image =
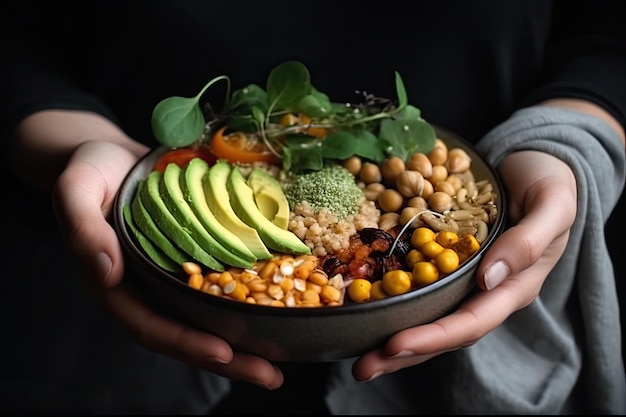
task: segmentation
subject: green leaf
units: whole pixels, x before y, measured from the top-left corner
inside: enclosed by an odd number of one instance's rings
[[[320,145],[320,141],[313,137],[298,135],[289,135],[285,140],[285,144],[291,155],[291,168],[292,172],[299,173],[311,170],[320,170],[323,166],[322,148]]]
[[[292,110],[296,108],[300,99],[311,93],[311,84],[309,72],[305,65],[298,61],[287,61],[273,68],[268,77],[266,89],[269,103],[272,103],[274,109],[279,110]]]
[[[256,107],[262,110],[264,113],[268,111],[269,105],[267,92],[261,87],[255,84],[250,84],[243,88],[235,91],[234,91],[228,103],[226,110],[227,112],[236,111],[240,113],[246,114],[250,112],[252,108]]]
[[[325,101],[321,98],[312,94],[310,94],[301,98],[298,102],[294,109],[294,111],[304,114],[312,118],[322,119],[323,118],[328,117],[331,113],[332,108],[329,102]]]
[[[286,146],[282,146],[282,168],[286,171],[290,171],[292,166],[292,154],[291,149],[290,149]]]
[[[354,154],[361,157],[380,164],[384,161],[385,157],[384,147],[385,143],[379,140],[370,130],[361,129],[353,132],[354,137],[357,144]]]
[[[395,76],[396,91],[398,98],[398,108],[401,109],[408,105],[408,98],[404,84],[402,79],[399,73],[397,72],[396,71]]]
[[[205,124],[205,120],[196,98],[188,98],[175,96],[166,98],[157,104],[153,111],[152,115],[151,124],[153,132],[157,140],[164,145],[172,147],[182,147],[190,145],[199,139],[204,132]]]
[[[247,115],[234,115],[228,119],[228,130],[232,132],[233,131],[239,131],[249,133],[253,133],[258,131],[258,124],[251,116]]]
[[[346,159],[354,155],[359,156],[368,160],[380,163],[384,160],[385,155],[384,151],[381,147],[382,142],[370,131],[363,129],[354,129],[350,131],[336,131],[331,133],[321,142],[322,154],[325,159],[336,160],[341,160]]]
[[[358,147],[358,143],[353,135],[347,131],[337,131],[331,133],[321,142],[322,148],[322,156],[327,159],[346,159],[354,155]]]
[[[220,80],[226,80],[230,87],[229,78],[225,76],[218,76],[209,81],[196,96],[191,98],[175,96],[167,98],[158,103],[153,110],[151,121],[152,130],[158,141],[164,145],[172,147],[182,147],[190,145],[201,138],[204,131],[206,123],[205,119],[199,104],[200,98],[209,87]]]
[[[253,119],[259,123],[259,124],[263,124],[265,120],[265,113],[260,108],[256,107],[252,107],[252,113]]]
[[[397,119],[403,119],[420,120],[421,118],[421,110],[411,105],[408,105],[402,109],[401,110],[396,116]]]
[[[434,145],[436,137],[433,127],[422,120],[416,120],[400,119],[398,120],[388,119],[381,122],[379,138],[383,139],[389,143],[389,147],[386,152],[392,156],[397,156],[401,158],[406,162],[412,153],[419,152],[428,153]]]

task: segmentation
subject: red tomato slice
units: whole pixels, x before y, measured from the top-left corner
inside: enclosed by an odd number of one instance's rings
[[[169,163],[175,163],[183,169],[191,159],[198,157],[204,159],[211,166],[217,159],[215,155],[214,156],[206,145],[195,145],[188,147],[175,149],[168,151],[159,157],[155,164],[154,169],[163,173]]]

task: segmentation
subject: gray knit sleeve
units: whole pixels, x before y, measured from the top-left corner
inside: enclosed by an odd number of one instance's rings
[[[476,146],[495,167],[510,153],[525,150],[543,151],[562,159],[571,167],[577,179],[578,195],[577,215],[565,253],[547,278],[538,298],[527,307],[513,314],[500,326],[470,347],[442,355],[423,364],[381,377],[366,383],[351,382],[349,360],[338,364],[327,400],[335,412],[409,414],[441,408],[451,414],[539,414],[580,413],[582,409],[604,414],[626,414],[626,380],[622,355],[620,319],[614,272],[604,238],[604,225],[624,188],[626,160],[623,146],[616,132],[601,120],[575,111],[536,106],[519,110],[508,120],[488,133]],[[442,395],[420,395],[424,387]]]

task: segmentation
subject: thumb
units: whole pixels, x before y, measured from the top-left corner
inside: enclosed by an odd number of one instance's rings
[[[120,146],[105,142],[87,142],[76,149],[66,168],[55,183],[52,196],[55,210],[63,237],[81,265],[85,276],[91,278],[98,284],[107,287],[113,287],[119,284],[123,276],[124,264],[123,254],[115,231],[107,220],[111,212],[116,193],[126,174],[136,161],[137,157]]]
[[[535,268],[537,274],[543,282],[564,251],[572,224],[576,215],[576,193],[575,182],[572,172],[566,164],[549,155],[536,153],[521,152],[507,157],[505,168],[501,172],[510,195],[509,206],[510,220],[514,225],[503,233],[493,244],[485,254],[477,271],[477,283],[483,290],[491,290],[508,278],[530,268]],[[530,176],[519,175],[519,172],[534,172]]]

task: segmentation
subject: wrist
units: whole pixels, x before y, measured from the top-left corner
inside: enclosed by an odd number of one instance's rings
[[[121,145],[140,157],[147,150],[145,146],[131,139],[116,125],[108,119],[98,114],[84,111],[64,110],[44,110],[32,114],[23,119],[17,126],[14,132],[13,142],[9,150],[12,171],[23,180],[39,188],[48,190],[64,168],[75,149],[81,144],[90,141],[107,141]]]

